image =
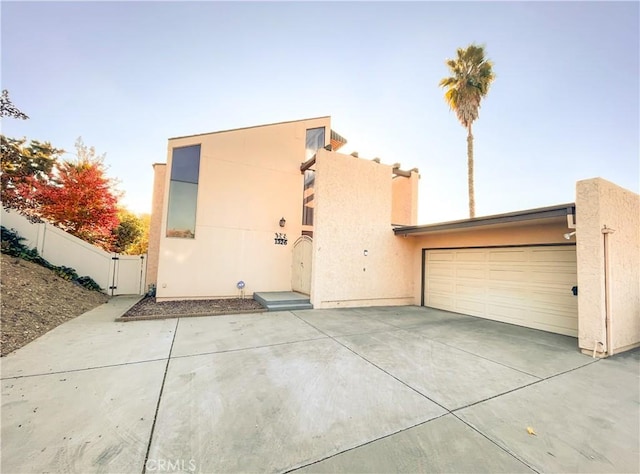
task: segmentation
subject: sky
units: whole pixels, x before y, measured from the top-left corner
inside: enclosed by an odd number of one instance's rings
[[[72,153],[77,137],[106,157],[108,172],[124,193],[122,203],[135,213],[150,212],[154,163],[167,161],[167,140],[172,137],[329,115],[334,129],[349,141],[339,152],[358,151],[360,158],[380,157],[383,163],[420,169],[419,224],[468,218],[466,132],[446,103],[438,81],[449,74],[444,60],[455,56],[456,49],[473,43],[484,45],[497,76],[474,124],[476,214],[480,216],[574,202],[576,181],[600,176],[636,193],[640,191],[639,2],[87,2],[1,2],[1,84],[16,105],[31,118],[26,121],[3,119],[2,134],[49,142]]]

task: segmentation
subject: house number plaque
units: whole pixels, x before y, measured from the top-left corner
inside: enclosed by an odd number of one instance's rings
[[[277,245],[287,245],[288,242],[286,234],[282,233],[275,233],[274,243]]]

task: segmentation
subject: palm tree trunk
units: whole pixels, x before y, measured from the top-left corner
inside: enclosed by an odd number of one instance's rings
[[[469,123],[468,130],[467,144],[468,164],[468,184],[469,206],[469,214],[470,218],[475,218],[475,203],[474,180],[474,171],[473,148],[473,142],[472,127]]]

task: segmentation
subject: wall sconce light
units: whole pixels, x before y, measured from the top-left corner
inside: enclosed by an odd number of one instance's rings
[[[365,257],[368,256],[368,250],[364,250],[363,254],[364,254]]]
[[[282,217],[279,222],[279,226],[281,227],[285,227],[286,223],[286,221],[284,217]]]
[[[572,232],[566,233],[562,236],[567,240],[570,240],[572,236],[576,235],[576,231],[572,231]]]

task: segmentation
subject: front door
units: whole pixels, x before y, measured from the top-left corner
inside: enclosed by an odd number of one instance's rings
[[[311,288],[311,272],[312,250],[312,239],[307,236],[301,236],[294,244],[292,270],[292,290],[309,295]]]

